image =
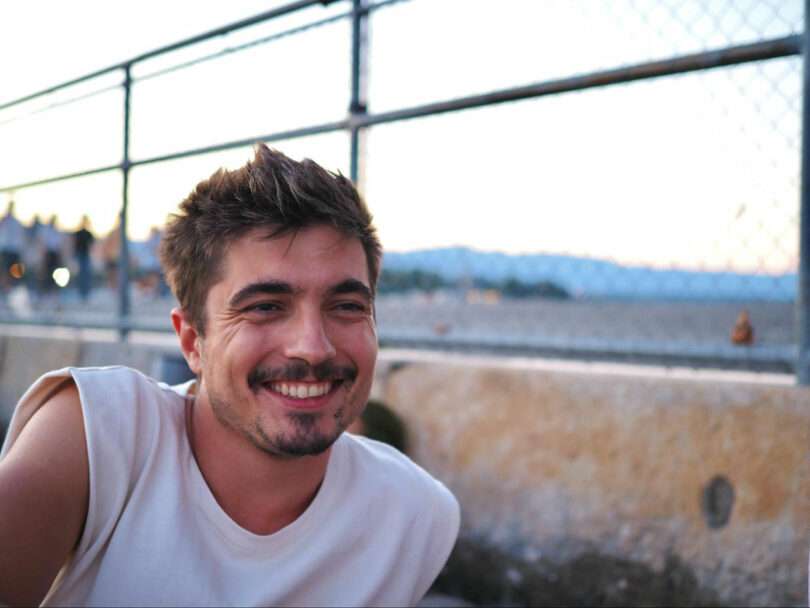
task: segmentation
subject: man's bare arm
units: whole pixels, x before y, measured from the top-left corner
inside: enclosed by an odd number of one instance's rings
[[[81,536],[88,509],[89,469],[82,412],[77,387],[71,382],[48,400],[31,418],[6,456],[0,463],[0,584],[0,605],[37,605],[43,600],[54,579]]]

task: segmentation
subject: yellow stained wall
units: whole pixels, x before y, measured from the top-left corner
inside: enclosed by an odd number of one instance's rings
[[[569,366],[565,369],[499,364],[496,359],[474,362],[457,357],[424,361],[413,353],[380,373],[385,378],[377,393],[404,418],[412,435],[412,457],[447,483],[462,504],[464,534],[486,539],[503,550],[534,548],[535,553],[563,561],[585,548],[663,568],[668,556],[675,555],[689,565],[701,584],[725,600],[772,604],[806,601],[808,551],[810,547],[810,390],[789,385],[780,379],[764,383],[704,374],[656,374],[601,372],[598,365]],[[709,528],[702,505],[703,490],[715,476],[724,475],[735,491],[730,520],[721,528]]]

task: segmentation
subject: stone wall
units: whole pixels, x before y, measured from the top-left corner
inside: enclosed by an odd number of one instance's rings
[[[438,584],[439,589],[478,603],[524,605],[586,604],[591,605],[799,605],[807,601],[807,553],[810,545],[810,392],[782,379],[690,373],[654,373],[592,365],[555,365],[538,362],[382,351],[373,393],[406,420],[412,457],[451,487],[462,505],[462,537]],[[0,417],[4,417],[28,385],[44,371],[67,365],[127,364],[159,377],[178,352],[170,346],[143,346],[7,336],[0,338]]]

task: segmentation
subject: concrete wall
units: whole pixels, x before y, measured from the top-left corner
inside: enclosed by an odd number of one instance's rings
[[[752,377],[723,378],[709,374],[654,374],[585,365],[557,366],[525,361],[491,360],[383,351],[373,393],[398,412],[408,425],[411,456],[452,488],[462,506],[462,537],[438,584],[441,590],[478,602],[525,605],[593,604],[740,605],[797,605],[807,601],[807,556],[810,542],[810,392],[777,379],[756,383]],[[168,346],[132,346],[10,336],[0,338],[0,408],[10,405],[41,372],[66,365],[128,364],[153,374],[161,372],[161,359],[178,351]]]
[[[810,391],[779,382],[765,383],[700,374],[671,374],[609,373],[598,366],[583,365],[557,369],[446,359],[395,365],[381,388],[383,399],[404,417],[414,434],[412,456],[448,484],[463,505],[463,538],[451,563],[444,589],[483,603],[549,604],[770,605],[802,604],[807,601],[807,572],[810,526]]]
[[[155,376],[160,374],[165,358],[177,358],[180,352],[174,347],[157,345],[134,345],[111,341],[107,342],[48,337],[44,335],[28,336],[19,333],[15,335],[0,335],[0,422],[7,423],[16,402],[26,389],[40,376],[48,371],[68,366],[97,366],[121,364],[130,366]]]

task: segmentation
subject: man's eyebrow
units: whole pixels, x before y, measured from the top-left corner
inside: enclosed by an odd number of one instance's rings
[[[363,296],[369,302],[373,300],[371,290],[365,284],[358,280],[354,279],[347,279],[330,288],[328,293],[332,296],[336,295],[351,294],[358,294]]]
[[[228,303],[230,308],[237,308],[247,300],[257,295],[292,295],[294,291],[291,285],[285,282],[279,281],[263,281],[246,285],[230,298]]]

